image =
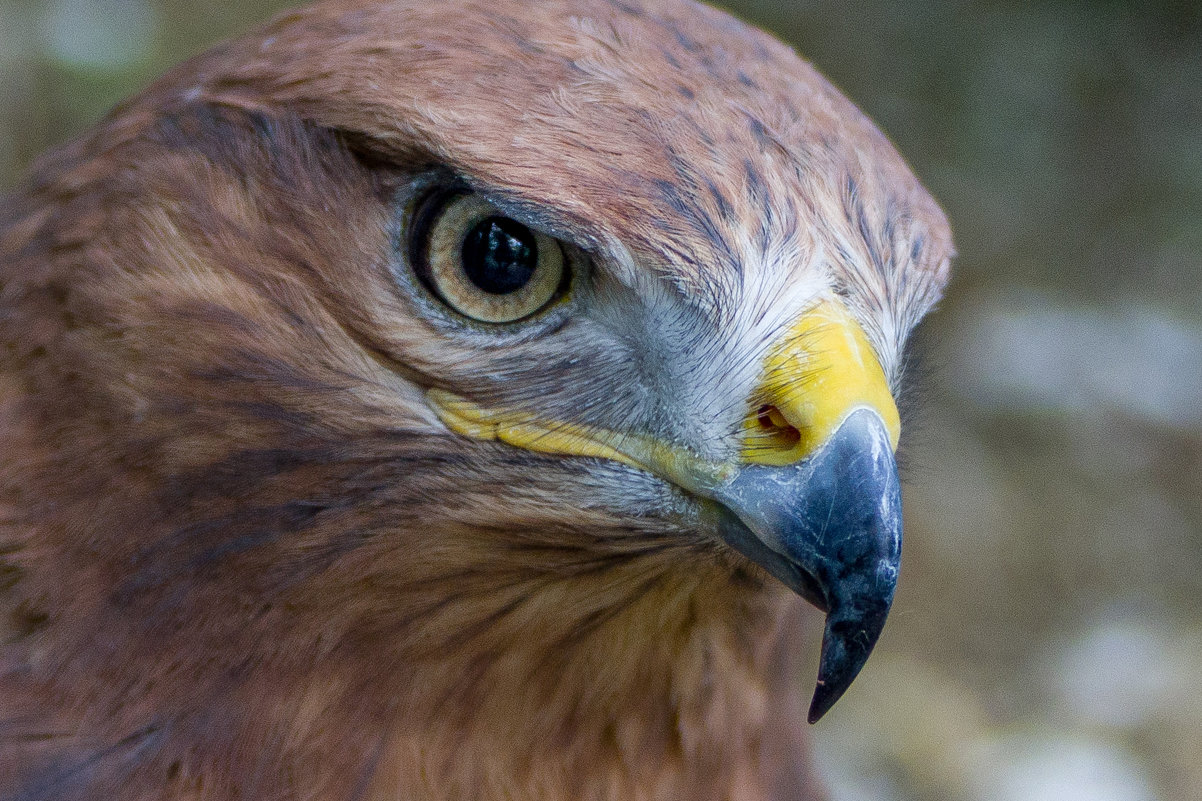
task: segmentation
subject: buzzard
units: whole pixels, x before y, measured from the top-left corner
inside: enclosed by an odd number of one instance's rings
[[[827,613],[812,722],[846,690],[877,640],[895,590],[901,539],[897,395],[907,334],[940,296],[953,246],[943,214],[876,128],[791,49],[718,11],[682,0],[324,0],[186,62],[38,164],[0,205],[0,791],[4,799],[523,799],[797,799],[822,795],[809,771],[795,676],[802,598]]]

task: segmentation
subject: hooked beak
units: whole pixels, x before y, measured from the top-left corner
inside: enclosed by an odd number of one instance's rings
[[[900,488],[894,456],[883,420],[871,409],[859,409],[849,416],[827,442],[809,458],[789,466],[747,465],[733,480],[712,494],[720,505],[719,529],[724,540],[827,614],[818,679],[808,716],[810,724],[819,720],[844,693],[864,665],[883,628],[893,598],[899,570],[902,534]]]
[[[900,432],[900,420],[883,371],[860,325],[841,304],[828,299],[801,316],[767,356],[762,383],[753,397],[752,412],[745,423],[743,465],[733,477],[707,494],[720,505],[719,528],[725,540],[827,614],[818,679],[808,718],[814,724],[841,697],[864,665],[883,628],[894,594],[899,571],[902,531],[900,488],[894,452]]]

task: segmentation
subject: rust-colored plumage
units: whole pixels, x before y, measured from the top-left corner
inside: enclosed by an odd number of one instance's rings
[[[858,318],[895,385],[906,334],[939,296],[951,248],[946,222],[887,142],[847,101],[783,45],[713,10],[683,2],[378,2],[333,0],[296,12],[182,65],[80,138],[44,158],[0,208],[0,791],[3,799],[772,799],[820,797],[807,765],[793,665],[800,600],[706,530],[704,509],[668,481],[613,460],[568,457],[455,434],[426,400],[431,388],[573,424],[652,435],[713,459],[738,447],[747,396],[775,325],[821,292],[834,292]],[[426,186],[448,182],[483,194],[501,210],[586,252],[591,268],[558,317],[498,330],[453,319],[411,280],[404,219]]]

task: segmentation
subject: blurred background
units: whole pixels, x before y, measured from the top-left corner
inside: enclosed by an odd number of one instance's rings
[[[821,766],[840,801],[1192,801],[1202,800],[1202,3],[1186,0],[1068,2],[731,0],[725,7],[792,42],[883,127],[948,211],[961,253],[946,301],[920,332],[925,405],[907,454],[905,568],[893,615],[873,659],[845,699],[815,729]],[[0,0],[0,188],[11,186],[33,156],[75,133],[169,65],[289,4],[278,0],[201,3],[185,0]]]

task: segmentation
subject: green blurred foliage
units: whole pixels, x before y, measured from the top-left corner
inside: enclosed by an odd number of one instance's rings
[[[1075,2],[732,0],[725,7],[793,43],[882,126],[948,210],[961,252],[948,298],[917,339],[930,365],[923,422],[911,442],[906,497],[908,529],[903,585],[879,650],[847,697],[816,730],[822,764],[840,799],[1018,801],[1194,801],[1202,796],[1202,554],[1202,4],[1190,0]],[[177,61],[288,6],[279,0],[215,4],[167,0],[0,0],[0,186],[11,185],[34,156],[88,126],[114,103]]]

